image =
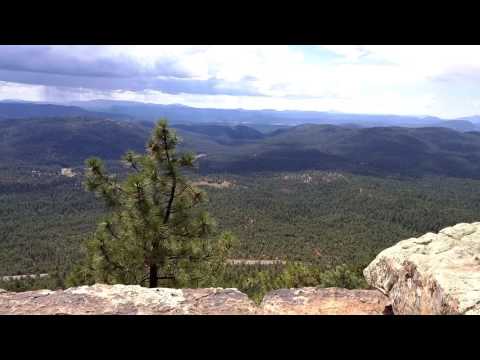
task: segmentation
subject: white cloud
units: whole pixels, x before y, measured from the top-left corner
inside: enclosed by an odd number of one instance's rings
[[[44,87],[39,85],[26,85],[1,81],[0,82],[0,100],[11,99],[16,99],[28,101],[40,101],[44,100]]]
[[[26,53],[39,50],[31,47],[0,47],[0,75],[10,83],[0,83],[0,98],[49,99],[75,97],[99,97],[125,98],[156,102],[181,103],[195,106],[327,110],[350,112],[439,115],[448,117],[471,115],[477,111],[480,100],[480,46],[398,46],[364,45],[346,46],[322,45],[317,48],[338,55],[321,61],[312,60],[312,53],[316,47],[264,46],[166,46],[123,46],[51,46],[39,52],[42,56],[26,57]],[[86,78],[71,79],[72,74],[79,76]],[[12,84],[23,81],[24,85]]]

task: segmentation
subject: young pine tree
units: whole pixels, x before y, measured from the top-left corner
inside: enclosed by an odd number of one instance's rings
[[[153,287],[216,286],[216,280],[223,271],[226,257],[232,241],[231,234],[222,234],[215,238],[213,235],[214,223],[202,206],[205,200],[204,193],[192,185],[185,177],[185,171],[193,168],[195,157],[191,154],[177,154],[176,149],[179,140],[174,131],[168,127],[166,120],[159,120],[147,145],[146,154],[142,155],[128,151],[123,160],[131,171],[123,182],[118,182],[115,177],[107,174],[101,160],[93,158],[87,160],[86,189],[94,192],[104,200],[110,212],[104,221],[100,222],[92,239],[87,242],[87,261],[70,276],[70,284],[99,282],[147,285]]]

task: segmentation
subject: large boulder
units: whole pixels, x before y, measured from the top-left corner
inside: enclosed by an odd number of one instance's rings
[[[364,275],[368,283],[382,292],[392,300],[392,307],[395,314],[480,314],[480,222],[471,224],[462,223],[442,230],[437,234],[428,233],[418,238],[413,238],[399,242],[394,246],[381,252],[376,258],[364,271]]]
[[[122,315],[147,314],[153,315],[194,314],[255,314],[257,309],[254,303],[244,294],[235,289],[206,288],[202,289],[180,289],[158,288],[153,289],[130,285],[109,285],[97,284],[92,286],[85,286],[56,291],[42,290],[17,293],[11,292],[0,293],[0,314],[26,314],[55,315],[103,314]]]
[[[307,287],[296,289],[282,289],[272,291],[265,296],[260,306],[263,314],[300,315],[385,315],[390,314],[390,306],[388,298],[376,290],[349,290],[341,288],[325,288]]]

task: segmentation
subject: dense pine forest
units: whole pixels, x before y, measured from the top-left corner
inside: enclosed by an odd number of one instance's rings
[[[480,181],[443,177],[405,178],[383,178],[324,171],[306,171],[302,172],[279,172],[242,175],[213,174],[206,176],[192,174],[191,180],[208,193],[207,208],[217,223],[220,230],[229,230],[237,237],[231,255],[232,259],[285,260],[287,265],[230,265],[217,286],[238,287],[258,300],[271,288],[316,285],[352,287],[365,287],[360,271],[383,249],[401,240],[461,222],[477,221],[480,210]],[[3,167],[0,171],[0,237],[0,275],[50,273],[48,278],[1,282],[0,288],[21,290],[45,287],[65,287],[70,269],[84,257],[82,245],[105,212],[102,203],[83,188],[83,167],[74,168],[75,177],[61,176],[60,167]],[[115,163],[109,163],[110,168],[122,173],[121,167]]]

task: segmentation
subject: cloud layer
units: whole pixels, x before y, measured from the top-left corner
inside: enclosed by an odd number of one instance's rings
[[[344,46],[143,46],[0,46],[0,98],[22,98],[26,100],[60,101],[106,98],[147,101],[162,103],[182,103],[193,106],[325,110],[368,113],[425,114],[449,117],[471,115],[478,112],[480,101],[480,46]]]

